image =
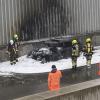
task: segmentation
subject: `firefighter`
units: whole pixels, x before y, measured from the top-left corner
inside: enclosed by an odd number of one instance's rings
[[[85,45],[83,49],[84,55],[86,58],[87,62],[86,63],[88,67],[89,69],[91,65],[91,61],[93,53],[93,47],[92,43],[91,38],[86,38]]]
[[[72,69],[76,69],[77,65],[77,59],[79,55],[79,45],[77,40],[75,39],[73,40],[72,41],[72,57],[71,55],[72,59]]]
[[[11,39],[8,45],[8,55],[9,53],[10,63],[11,65],[16,64],[16,49],[14,43],[13,39],[12,41]]]
[[[18,52],[19,42],[18,35],[16,33],[13,38],[16,51],[16,62],[18,62]]]
[[[60,88],[60,79],[62,76],[62,75],[61,71],[57,70],[56,66],[54,65],[52,65],[52,69],[48,76],[48,87],[50,91],[57,90],[61,89]]]

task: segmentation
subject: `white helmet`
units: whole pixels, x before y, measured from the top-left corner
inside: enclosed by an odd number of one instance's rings
[[[12,40],[10,40],[10,44],[13,45],[14,43],[14,41]]]

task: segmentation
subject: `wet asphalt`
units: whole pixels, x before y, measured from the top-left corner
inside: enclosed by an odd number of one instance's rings
[[[18,73],[11,76],[0,76],[0,100],[12,100],[16,98],[18,98],[24,96],[33,94],[46,91],[47,89],[48,91],[47,79],[48,77],[48,73],[34,74],[18,74]],[[99,70],[99,68],[97,64],[91,65],[91,68],[89,69],[88,70],[87,66],[83,66],[79,67],[75,70],[69,69],[63,70],[62,73],[63,76],[61,80],[61,87],[70,85],[86,81],[98,78],[100,78],[100,76],[96,74]]]

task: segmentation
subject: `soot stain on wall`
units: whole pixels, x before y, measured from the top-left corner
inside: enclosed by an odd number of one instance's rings
[[[21,40],[31,40],[45,38],[49,37],[53,37],[62,35],[66,34],[67,27],[68,29],[70,24],[69,22],[68,13],[69,15],[68,8],[65,7],[63,3],[60,3],[63,1],[57,0],[40,0],[42,1],[38,5],[38,1],[37,4],[38,6],[35,5],[30,5],[33,6],[34,6],[34,13],[31,9],[31,16],[27,16],[27,17],[22,23],[20,31],[22,33],[20,34]],[[67,8],[67,12],[66,10]]]

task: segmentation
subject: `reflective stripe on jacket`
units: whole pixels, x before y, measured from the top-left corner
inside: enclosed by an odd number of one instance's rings
[[[76,44],[72,46],[72,56],[77,56],[78,58],[79,54],[79,48],[78,44]]]
[[[92,47],[91,43],[87,43],[86,46],[86,51],[87,53],[91,53],[93,50],[93,45]]]

